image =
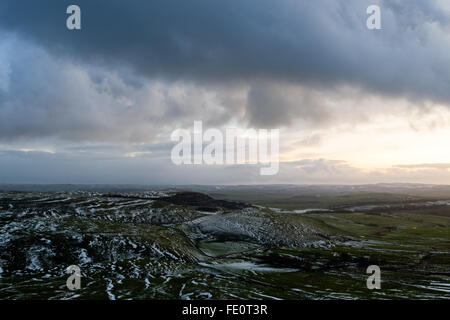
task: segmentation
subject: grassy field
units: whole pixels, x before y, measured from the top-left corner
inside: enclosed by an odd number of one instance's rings
[[[297,209],[318,208],[331,208],[347,206],[383,204],[390,203],[407,203],[409,202],[445,199],[450,199],[450,191],[445,188],[426,188],[422,187],[412,188],[391,188],[375,186],[361,186],[357,187],[345,186],[285,186],[287,187],[279,186],[261,188],[241,187],[224,187],[219,190],[209,189],[205,188],[204,191],[216,198],[230,199],[234,200],[247,201],[253,204],[291,210]]]
[[[177,191],[190,189],[184,187],[161,193],[161,197],[153,198],[159,192],[147,191],[117,193],[86,192],[0,192],[0,298],[19,299],[297,299],[450,299],[450,205],[444,191],[420,193],[424,187],[399,189],[395,192],[388,192],[392,187],[353,187],[331,186],[321,187],[265,186],[247,187],[197,187],[189,190],[201,191],[220,199],[245,201],[253,205],[213,200],[203,194],[189,193],[180,198]],[[79,265],[83,272],[83,289],[78,292],[67,291],[65,267],[73,264]],[[366,268],[376,264],[382,271],[382,290],[368,290],[366,286]],[[325,207],[328,211],[295,211]]]

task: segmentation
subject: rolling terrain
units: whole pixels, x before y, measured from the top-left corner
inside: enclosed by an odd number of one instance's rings
[[[238,186],[144,187],[89,187],[71,186],[59,191],[13,190],[9,186],[0,194],[0,299],[450,299],[450,195],[446,187],[412,186],[374,186]],[[366,286],[366,267],[376,264],[382,269],[382,289],[369,291]],[[70,265],[79,265],[82,275],[81,290],[71,291],[66,288],[66,268]]]

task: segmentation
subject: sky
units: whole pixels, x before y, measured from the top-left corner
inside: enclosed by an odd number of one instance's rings
[[[0,183],[221,184],[254,184],[277,183],[315,184],[356,184],[390,182],[450,184],[450,2],[446,0],[307,0],[234,0],[224,1],[194,0],[186,1],[164,0],[138,1],[100,0],[42,1],[2,0],[0,4]],[[169,136],[178,128],[192,129],[194,121],[202,121],[204,128],[280,129],[280,169],[277,175],[261,176],[257,165],[174,165],[170,157],[174,143]],[[81,9],[81,30],[68,30],[66,7],[76,3]],[[381,8],[381,30],[369,30],[366,25],[368,6],[374,4]]]

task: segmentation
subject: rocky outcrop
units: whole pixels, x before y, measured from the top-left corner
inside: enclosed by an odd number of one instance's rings
[[[218,200],[211,197],[205,194],[194,192],[180,192],[173,195],[166,197],[162,197],[158,198],[158,200],[167,202],[173,204],[191,207],[195,209],[200,211],[215,212],[221,209],[234,210],[238,210],[246,208],[251,207],[251,205],[246,203],[233,201],[222,200]]]

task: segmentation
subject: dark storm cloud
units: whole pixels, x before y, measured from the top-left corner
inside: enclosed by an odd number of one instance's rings
[[[50,138],[75,141],[126,143],[142,142],[149,143],[158,135],[167,135],[178,126],[189,126],[200,117],[207,123],[218,121],[225,121],[235,114],[222,106],[221,97],[232,99],[230,91],[214,93],[215,87],[200,87],[191,83],[169,82],[132,77],[127,70],[108,69],[97,66],[80,65],[66,59],[56,58],[43,48],[8,33],[0,32],[0,80],[0,141],[13,143],[17,140],[28,142],[43,138]]]
[[[126,64],[145,77],[202,81],[220,81],[232,80],[251,81],[258,79],[282,80],[317,87],[331,87],[344,84],[356,85],[377,93],[450,103],[450,71],[448,26],[449,17],[445,2],[434,1],[358,0],[341,1],[331,0],[310,1],[290,0],[243,0],[221,1],[198,0],[182,1],[163,0],[159,1],[75,1],[82,8],[82,31],[70,32],[65,27],[65,8],[74,1],[31,1],[5,0],[0,5],[0,23],[2,28],[17,32],[31,40],[44,45],[56,56],[70,57],[80,62],[110,67]],[[366,28],[366,7],[377,2],[382,6],[382,30],[371,31]],[[252,119],[250,113],[250,122],[265,124],[265,119]],[[275,117],[275,124],[286,120]]]
[[[311,90],[305,90],[301,88],[289,86],[288,84],[281,84],[253,83],[248,93],[246,108],[246,117],[251,125],[260,128],[277,127],[289,125],[298,119],[318,125],[326,122],[330,117],[330,110],[326,109],[326,105],[321,96]]]

